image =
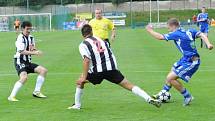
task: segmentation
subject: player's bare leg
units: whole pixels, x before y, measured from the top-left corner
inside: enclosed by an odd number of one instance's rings
[[[182,83],[177,80],[178,78],[178,77],[173,71],[168,75],[167,82],[168,82],[177,90],[184,96],[184,104],[182,105],[186,106],[189,105],[193,98],[186,88],[183,87]]]
[[[120,83],[119,84],[120,86],[128,90],[133,92],[134,94],[139,96],[145,99],[145,101],[151,104],[157,106],[155,107],[160,107],[161,106],[161,102],[157,100],[152,99],[146,92],[137,86],[136,86],[131,83],[126,79],[125,79]]]
[[[41,93],[41,88],[45,80],[45,78],[47,74],[48,70],[45,68],[41,66],[39,66],[33,70],[37,73],[38,73],[38,77],[37,77],[35,89],[33,93],[33,96],[36,97],[41,98],[45,98],[46,96]]]
[[[19,34],[19,30],[20,29],[16,28],[16,34]]]
[[[206,50],[208,48],[205,42],[201,39],[201,47],[202,49],[205,45]],[[206,37],[207,36],[208,38],[208,33],[204,33]]]
[[[9,97],[8,98],[9,101],[14,101],[14,102],[19,100],[16,99],[16,95],[23,85],[24,85],[28,78],[27,72],[21,72],[19,76],[20,78],[15,84],[11,93]]]

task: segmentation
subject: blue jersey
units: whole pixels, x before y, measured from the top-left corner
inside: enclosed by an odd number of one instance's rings
[[[208,18],[209,20],[208,13],[200,13],[199,15],[198,13],[197,21],[201,20],[205,20],[200,22],[199,21],[199,25],[203,27],[208,27],[209,23],[208,25]]]
[[[178,28],[177,30],[168,34],[164,34],[163,37],[164,35],[165,40],[170,41],[168,40],[173,40],[176,46],[183,55],[183,58],[187,58],[188,60],[192,57],[195,56],[199,56],[199,55],[196,48],[195,44],[195,40],[201,32],[194,29],[185,30],[181,28]]]

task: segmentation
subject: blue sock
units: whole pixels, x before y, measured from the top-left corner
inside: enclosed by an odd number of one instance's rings
[[[166,84],[163,86],[163,90],[166,90],[168,92],[171,88],[171,86]]]
[[[182,92],[180,93],[185,97],[183,98],[187,98],[191,97],[191,94],[184,88]]]

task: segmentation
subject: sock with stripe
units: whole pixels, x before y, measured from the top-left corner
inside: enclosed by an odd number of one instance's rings
[[[184,98],[188,98],[192,96],[191,95],[187,90],[188,89],[184,88],[181,93],[184,97]]]
[[[171,86],[167,84],[166,84],[163,86],[163,90],[166,90],[168,92],[171,88],[173,86]]]

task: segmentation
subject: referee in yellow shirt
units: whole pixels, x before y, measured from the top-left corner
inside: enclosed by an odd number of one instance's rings
[[[98,37],[105,41],[109,42],[109,32],[113,33],[112,34],[111,37],[111,41],[113,41],[114,40],[116,35],[115,30],[115,29],[114,25],[112,21],[108,19],[103,17],[102,14],[102,10],[100,9],[96,9],[95,12],[95,18],[90,21],[89,23],[91,26],[93,31],[93,35]]]

